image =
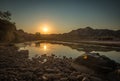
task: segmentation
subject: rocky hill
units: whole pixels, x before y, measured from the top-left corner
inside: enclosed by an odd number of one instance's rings
[[[6,42],[11,41],[15,39],[15,35],[14,34],[16,30],[16,28],[14,24],[8,21],[4,20],[0,20],[0,41],[2,41]]]
[[[21,30],[17,30],[17,29],[14,23],[11,22],[6,20],[0,20],[0,42],[6,42],[4,43],[9,42],[21,42],[35,40],[39,39],[41,38],[35,35],[37,34],[31,34],[27,33],[20,29]]]
[[[70,41],[76,41],[85,40],[90,41],[88,40],[93,41],[120,41],[120,30],[116,30],[102,29],[94,29],[90,27],[86,27],[84,28],[80,28],[75,30],[69,31],[71,32],[60,34],[56,34],[44,35],[43,34],[42,39],[51,40],[55,40]]]
[[[107,41],[105,40],[110,41],[116,41],[120,40],[120,30],[116,30],[115,32],[115,30],[103,29],[94,29],[90,27],[85,27],[87,28],[82,28],[75,30],[70,31],[72,32],[61,34],[59,37],[66,40],[98,40]]]
[[[17,30],[16,26],[14,22],[11,22],[11,13],[9,11],[5,11],[5,12],[0,11],[0,43],[16,42],[22,42],[27,41],[36,40],[40,39],[40,33],[32,34],[25,32],[24,31],[20,29],[21,30]]]

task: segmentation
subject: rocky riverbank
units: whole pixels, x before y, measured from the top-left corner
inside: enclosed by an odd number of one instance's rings
[[[25,50],[18,51],[18,48],[14,46],[10,45],[8,46],[0,46],[0,81],[119,81],[120,73],[120,71],[118,67],[117,70],[113,71],[108,74],[102,74],[96,73],[92,71],[91,73],[87,72],[83,72],[81,70],[84,70],[88,71],[84,68],[86,68],[86,66],[82,67],[83,66],[78,67],[80,70],[78,70],[73,66],[77,66],[76,65],[74,61],[76,60],[74,59],[65,57],[64,55],[63,58],[60,58],[52,54],[51,56],[47,56],[46,54],[40,56],[36,56],[31,59],[29,59],[29,51]],[[112,75],[112,78],[108,78],[111,77]],[[105,75],[107,76],[104,76]]]

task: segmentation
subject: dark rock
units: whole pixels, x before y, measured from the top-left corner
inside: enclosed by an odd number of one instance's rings
[[[111,72],[115,70],[117,66],[117,63],[115,61],[111,60],[105,56],[101,56],[98,54],[94,54],[91,53],[87,54],[83,54],[83,55],[78,57],[78,58],[75,59],[74,63],[79,64],[77,65],[82,65],[95,71],[96,72],[103,73],[107,73]]]
[[[29,51],[27,50],[20,50],[19,52],[19,56],[22,56],[19,58],[28,58],[29,54]]]
[[[81,81],[82,80],[84,76],[82,75],[77,75],[77,80]]]
[[[51,73],[56,73],[59,72],[54,69],[48,69],[50,68],[46,69],[46,72]]]
[[[120,69],[117,70],[108,74],[108,79],[111,81],[120,81]]]
[[[90,79],[90,81],[103,81],[103,80],[97,77],[91,76]]]
[[[63,40],[73,40],[71,41],[76,40],[120,40],[120,35],[119,37],[120,30],[117,31],[105,29],[93,29],[90,27],[84,27],[86,28],[81,28],[74,30],[73,30],[70,32],[59,35],[58,36],[59,41],[60,39]],[[55,39],[54,37],[53,39]]]
[[[51,74],[45,74],[41,77],[43,77],[43,79],[48,80],[60,79],[61,77],[61,75],[55,74],[49,73]]]
[[[75,76],[69,76],[68,79],[70,81],[77,81],[77,77]]]
[[[68,78],[66,77],[62,78],[60,78],[60,81],[68,81]]]
[[[94,74],[94,70],[91,69],[83,65],[75,63],[71,63],[71,65],[76,71],[81,72],[82,72],[83,75],[83,73]]]
[[[73,72],[69,75],[74,76],[80,75],[80,72]]]
[[[97,54],[96,56],[89,55],[86,57],[82,56],[78,58],[73,62],[73,60],[66,57],[63,59],[64,58],[59,58],[57,57],[53,58],[54,56],[55,55],[51,56],[43,55],[40,57],[37,56],[31,59],[28,58],[28,51],[25,50],[19,51],[13,46],[10,46],[6,47],[0,47],[0,81],[92,81],[98,81],[102,80],[103,81],[100,77],[99,78],[96,73],[93,77],[93,73],[92,75],[91,71],[87,73],[87,72],[82,72],[77,70],[72,67],[72,62],[77,65],[80,66],[78,65],[82,64],[83,68],[78,68],[82,70],[85,68],[83,67],[92,68],[93,67],[93,71],[95,68],[95,72],[97,67],[95,67],[88,65],[93,63],[98,64],[96,63],[103,65],[104,67],[104,65],[109,63],[110,64],[111,60],[108,59],[108,58],[101,56]],[[113,81],[119,81],[120,71],[118,70],[117,70],[108,75],[107,78],[111,77],[115,79]],[[44,61],[45,58],[47,61],[43,63],[40,63]],[[100,63],[97,59],[102,60]],[[108,67],[109,66],[110,68],[110,65],[105,65]],[[110,81],[112,81],[113,80],[111,78]],[[105,64],[101,64],[104,63],[105,61]],[[95,61],[97,62],[92,62]],[[96,59],[94,58],[98,58]],[[107,63],[106,61],[107,59]],[[86,69],[84,70],[86,71]],[[102,76],[104,76],[103,74]]]

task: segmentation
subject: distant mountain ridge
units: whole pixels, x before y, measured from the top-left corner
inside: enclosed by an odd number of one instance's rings
[[[120,41],[120,30],[116,30],[104,29],[94,29],[91,27],[84,27],[86,28],[81,28],[74,30],[71,31],[67,33],[59,34],[53,34],[44,36],[42,39],[58,40],[68,41],[72,41],[87,40],[96,40],[100,41],[98,40],[105,41]]]
[[[102,29],[94,29],[90,27],[81,28],[74,30],[71,31],[67,33],[59,34],[43,35],[40,36],[39,32],[38,34],[36,33],[37,34],[32,34],[25,32],[21,29],[22,30],[17,30],[17,29],[14,23],[4,20],[0,20],[0,42],[22,42],[26,41],[39,40],[41,39],[46,40],[52,40],[67,41],[73,41],[88,40],[86,41],[93,40],[91,41],[95,40],[100,41],[98,40],[103,41],[120,41],[120,30],[116,30]]]
[[[91,27],[80,28],[75,30],[73,30],[67,33],[60,34],[56,34],[42,35],[38,32],[35,33],[37,34],[33,34],[25,32],[21,29],[19,30],[17,29],[15,23],[10,21],[11,19],[11,13],[8,11],[4,12],[0,11],[0,43],[3,42],[22,42],[26,41],[41,40],[41,39],[44,40],[55,40],[62,41],[60,40],[65,41],[74,41],[85,40],[89,41],[87,40],[92,40],[93,42],[93,40],[112,41],[120,41],[120,30],[116,30],[115,32],[115,30],[103,29],[94,29]]]
[[[120,30],[116,30],[115,32],[115,30],[103,29],[94,29],[90,27],[85,27],[87,28],[80,28],[76,30],[72,30],[71,32],[62,34],[62,36],[69,39],[70,38],[80,40],[84,39],[91,40],[120,40]]]

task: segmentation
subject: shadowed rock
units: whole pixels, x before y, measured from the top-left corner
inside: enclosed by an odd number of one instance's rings
[[[74,64],[75,63],[79,65],[85,66],[85,67],[90,68],[85,70],[88,70],[90,69],[98,73],[109,73],[113,71],[117,68],[117,63],[115,61],[111,60],[105,56],[101,56],[98,54],[91,53],[87,54],[83,54],[82,56],[80,56],[74,60]]]

